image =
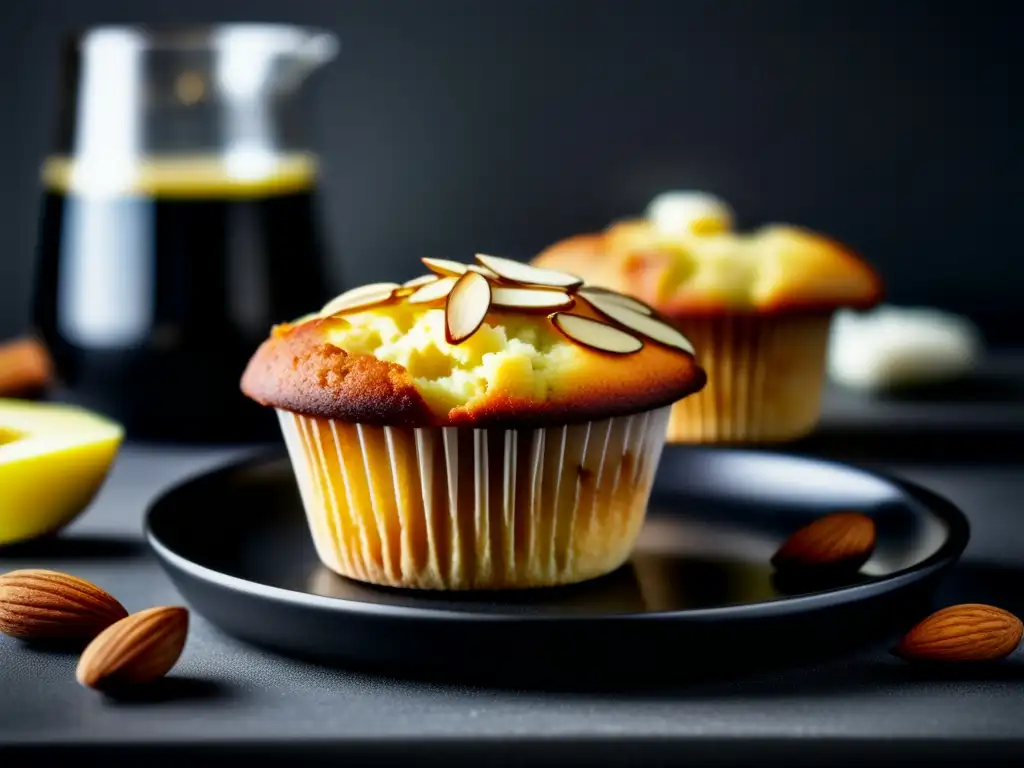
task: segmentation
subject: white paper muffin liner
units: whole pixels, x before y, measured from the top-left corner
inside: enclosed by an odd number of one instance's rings
[[[676,403],[672,409],[667,438],[671,443],[771,443],[792,440],[810,433],[819,421],[824,383],[830,315],[794,315],[773,316],[729,316],[679,319],[676,323],[696,347],[699,364],[707,372],[707,383],[701,391]]]
[[[346,577],[379,585],[446,590],[527,588],[581,582],[613,571],[629,557],[644,519],[655,472],[663,448],[670,408],[585,423],[536,429],[408,428],[374,426],[308,417],[281,410],[278,415],[318,556],[326,567]]]

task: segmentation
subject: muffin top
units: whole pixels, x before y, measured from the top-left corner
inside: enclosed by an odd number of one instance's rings
[[[828,237],[792,225],[771,224],[746,233],[733,229],[734,214],[728,205],[710,194],[676,191],[654,198],[643,217],[615,222],[602,232],[574,236],[554,244],[539,253],[532,263],[539,267],[569,270],[595,285],[624,291],[652,305],[669,317],[698,314],[806,312],[829,311],[841,306],[864,309],[880,302],[882,290],[880,278],[860,256]]]
[[[439,259],[422,259],[431,273],[402,284],[378,283],[355,288],[333,299],[318,312],[275,327],[250,359],[240,383],[243,394],[264,405],[307,415],[359,423],[398,426],[534,427],[577,422],[635,413],[666,405],[700,390],[707,380],[689,341],[646,304],[614,291],[590,286],[574,275],[480,254],[472,265]]]

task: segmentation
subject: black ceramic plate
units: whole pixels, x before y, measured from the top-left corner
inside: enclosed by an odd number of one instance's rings
[[[919,487],[832,462],[745,450],[674,448],[664,454],[648,516],[633,559],[616,573],[579,586],[511,593],[461,594],[384,589],[360,584],[328,572],[316,558],[287,458],[278,456],[256,459],[194,479],[162,495],[147,515],[147,537],[159,559],[191,607],[232,635],[282,652],[359,664],[519,673],[526,670],[603,676],[653,667],[707,671],[722,662],[728,670],[744,662],[805,658],[811,653],[836,651],[901,630],[925,611],[939,575],[959,557],[969,538],[964,515],[947,501]],[[880,535],[874,555],[857,575],[833,582],[779,581],[768,563],[773,551],[790,532],[822,514],[841,509],[859,509],[873,515]]]

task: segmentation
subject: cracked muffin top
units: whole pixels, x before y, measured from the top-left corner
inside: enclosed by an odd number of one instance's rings
[[[655,310],[635,298],[586,283],[577,275],[480,254],[472,264],[440,259],[423,259],[431,273],[403,283],[377,283],[352,289],[330,301],[320,311],[275,327],[251,358],[241,379],[242,393],[261,404],[306,415],[358,423],[415,427],[536,427],[578,422],[636,413],[667,405],[702,389],[707,379],[688,340]]]

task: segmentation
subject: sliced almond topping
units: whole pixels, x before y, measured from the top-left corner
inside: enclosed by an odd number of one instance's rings
[[[421,287],[435,282],[440,279],[436,274],[431,273],[409,280],[402,284],[400,288],[395,291],[398,298],[405,298],[414,294]]]
[[[421,260],[430,270],[443,277],[451,276],[458,277],[465,273],[468,269],[468,265],[453,260],[424,257]]]
[[[412,304],[421,304],[433,302],[441,300],[448,296],[452,290],[458,278],[454,277],[446,277],[437,279],[418,288],[408,297],[407,301]]]
[[[446,339],[449,344],[456,345],[472,336],[482,324],[491,305],[491,286],[487,279],[478,273],[468,271],[458,279],[449,294],[446,306],[445,327]]]
[[[376,295],[387,290],[393,290],[399,288],[399,284],[391,282],[380,282],[355,287],[340,294],[327,303],[321,310],[321,314],[325,312],[335,304],[342,305],[346,305],[353,300],[361,297],[365,295]]]
[[[477,272],[492,280],[500,280],[499,276],[491,270],[484,266],[475,264],[466,264],[452,260],[446,259],[424,258],[422,260],[425,265],[439,275],[444,276],[451,276],[458,277],[468,271]]]
[[[655,318],[635,311],[606,297],[598,297],[592,294],[584,297],[597,311],[618,323],[659,343],[679,349],[692,355],[695,354],[693,346],[687,338],[678,330]]]
[[[319,314],[320,317],[327,317],[366,308],[385,303],[395,298],[396,291],[400,286],[394,283],[378,283],[354,289],[342,294],[329,302],[322,308]]]
[[[439,278],[436,274],[425,274],[407,281],[402,284],[402,288],[417,288],[435,281]]]
[[[648,306],[642,302],[629,296],[624,295],[608,289],[601,288],[590,286],[585,286],[579,289],[578,293],[587,298],[592,295],[596,295],[599,300],[603,298],[609,301],[612,301],[642,314],[649,315],[653,314],[653,310]]]
[[[492,280],[497,281],[501,279],[497,274],[487,267],[479,264],[472,264],[467,267],[468,271],[476,272]]]
[[[498,286],[492,288],[492,304],[497,307],[504,307],[528,310],[539,310],[550,311],[571,308],[575,303],[575,299],[565,291],[556,290],[521,288],[513,288]]]
[[[583,284],[583,280],[576,276],[566,273],[538,267],[504,258],[482,254],[476,254],[476,258],[479,263],[488,268],[501,278],[515,283],[573,290]]]
[[[399,284],[392,282],[381,282],[362,285],[345,292],[341,296],[355,297],[387,290],[393,290],[399,288]]]
[[[632,354],[643,348],[642,340],[624,331],[600,321],[579,315],[559,312],[551,315],[552,324],[571,341],[595,350],[615,354]]]

